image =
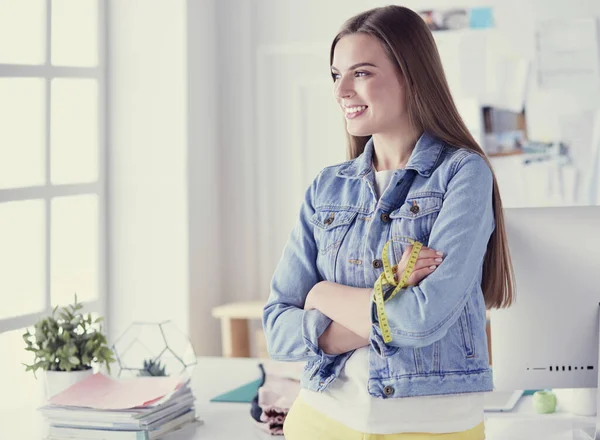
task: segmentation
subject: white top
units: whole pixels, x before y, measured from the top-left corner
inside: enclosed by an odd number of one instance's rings
[[[382,399],[371,396],[368,392],[369,366],[369,347],[363,347],[354,351],[338,378],[323,392],[318,392],[302,389],[300,395],[304,402],[316,410],[356,431],[373,434],[390,434],[408,432],[441,433],[458,432],[470,429],[482,422],[484,418],[484,393],[468,393],[464,394]],[[395,170],[376,172],[376,191],[378,197],[385,191]]]
[[[373,170],[375,173],[375,187],[378,200],[383,193],[388,187],[392,177],[396,170],[390,170],[376,171],[373,166]]]

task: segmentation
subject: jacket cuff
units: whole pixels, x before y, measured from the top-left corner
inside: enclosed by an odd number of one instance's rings
[[[325,331],[332,321],[331,319],[316,309],[309,310],[304,310],[302,317],[302,336],[310,351],[316,355],[321,356],[322,353],[318,346],[318,339]]]

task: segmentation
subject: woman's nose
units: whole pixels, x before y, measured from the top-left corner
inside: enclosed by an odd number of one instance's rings
[[[342,79],[338,81],[338,85],[335,92],[337,97],[341,99],[346,99],[352,97],[355,93],[349,82]]]
[[[338,92],[338,97],[341,99],[346,99],[351,98],[354,94],[354,92],[350,89],[339,89]]]

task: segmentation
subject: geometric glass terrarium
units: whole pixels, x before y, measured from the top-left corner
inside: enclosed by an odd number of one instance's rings
[[[137,322],[132,324],[116,341],[112,347],[118,364],[118,377],[154,376],[167,376],[181,373],[185,371],[191,375],[197,361],[196,355],[189,338],[170,321],[165,321],[160,323],[151,323]]]

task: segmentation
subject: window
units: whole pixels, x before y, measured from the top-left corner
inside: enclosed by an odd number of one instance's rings
[[[105,156],[105,2],[101,0],[0,0],[0,349],[3,359],[15,359],[0,364],[0,381],[10,381],[15,366],[23,359],[21,333],[42,315],[50,312],[55,304],[65,305],[73,301],[75,292],[88,310],[104,314],[106,307],[105,245],[106,239]]]

